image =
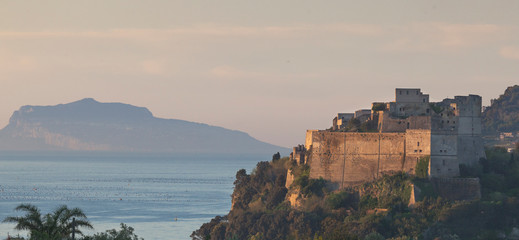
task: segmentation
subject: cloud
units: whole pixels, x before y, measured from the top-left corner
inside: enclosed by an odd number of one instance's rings
[[[169,38],[183,36],[211,36],[216,37],[220,36],[249,37],[286,37],[322,33],[337,33],[354,36],[374,36],[382,34],[382,30],[379,26],[371,24],[345,24],[303,24],[287,26],[233,26],[213,24],[204,24],[187,27],[170,28],[162,29],[114,29],[107,31],[71,31],[67,32],[59,31],[17,32],[13,31],[8,31],[0,32],[0,38],[32,39],[49,38],[124,38],[148,40]]]
[[[500,49],[499,54],[503,57],[509,59],[519,60],[519,47],[517,46],[505,46]]]
[[[489,24],[456,24],[433,22],[424,22],[398,26],[388,26],[390,30],[392,39],[387,42],[383,47],[384,50],[409,52],[432,52],[442,50],[453,51],[484,46],[486,45],[500,43],[507,40],[515,28],[508,26]]]

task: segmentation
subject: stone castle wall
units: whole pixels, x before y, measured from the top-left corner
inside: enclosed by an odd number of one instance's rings
[[[481,194],[479,178],[432,178],[431,181],[433,184],[435,191],[443,198],[450,200],[473,200],[481,198]]]
[[[363,133],[341,132],[315,131],[311,130],[307,132],[308,159],[307,161],[311,168],[310,175],[311,178],[317,178],[321,177],[335,184],[337,188],[343,188],[349,186],[354,186],[366,181],[371,181],[385,173],[404,171],[413,173],[418,159],[423,156],[429,155],[429,152],[425,149],[430,148],[430,134],[425,131],[416,130],[411,133]],[[421,142],[419,147],[411,149],[406,149],[406,141]],[[421,153],[418,149],[422,149]]]
[[[315,178],[321,177],[332,182],[339,188],[356,185],[376,178],[386,172],[404,171],[414,173],[416,163],[420,157],[430,156],[429,169],[429,178],[450,178],[459,176],[459,164],[472,165],[485,156],[481,134],[481,97],[476,95],[462,96],[457,96],[453,99],[447,98],[440,102],[429,103],[429,95],[424,94],[418,89],[397,88],[395,92],[397,101],[385,103],[386,110],[372,111],[369,120],[377,124],[378,133],[320,131],[312,130],[307,131],[305,146],[305,162],[311,166],[310,177]]]

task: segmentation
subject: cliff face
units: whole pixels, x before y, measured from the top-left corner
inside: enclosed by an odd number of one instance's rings
[[[492,100],[491,106],[487,107],[484,111],[482,115],[482,119],[483,131],[487,134],[496,134],[497,131],[502,132],[512,132],[519,131],[519,85],[515,85],[507,88],[504,93],[505,94],[499,96],[499,98]]]
[[[0,150],[68,150],[91,151],[125,151],[148,152],[208,153],[270,153],[278,151],[286,151],[286,149],[256,140],[245,133],[208,125],[180,120],[155,118],[148,109],[120,103],[101,103],[91,99],[84,99],[73,103],[51,106],[24,106],[14,112],[7,126],[0,131]]]

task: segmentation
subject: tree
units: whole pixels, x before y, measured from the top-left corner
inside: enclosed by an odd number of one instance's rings
[[[60,240],[69,238],[74,231],[75,234],[84,235],[78,228],[87,228],[91,229],[93,228],[86,216],[81,209],[77,208],[69,209],[65,204],[59,207],[51,213],[48,213],[42,216],[41,212],[36,206],[29,204],[21,204],[14,209],[17,211],[22,211],[27,213],[23,216],[14,217],[12,216],[6,217],[2,222],[16,223],[15,230],[25,230],[29,231],[30,239],[35,240],[37,239]]]
[[[83,238],[82,240],[143,240],[143,238],[139,238],[135,233],[134,235],[134,228],[128,226],[123,223],[121,223],[121,228],[118,232],[116,229],[108,230],[104,233],[98,233],[92,236],[88,236]]]

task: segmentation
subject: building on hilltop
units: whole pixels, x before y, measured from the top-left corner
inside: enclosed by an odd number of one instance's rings
[[[429,95],[422,93],[420,89],[410,88],[396,88],[394,102],[372,103],[372,110],[360,110],[352,114],[338,114],[337,119],[341,116],[350,116],[362,123],[369,122],[368,126],[374,126],[361,132],[360,128],[351,132],[344,128],[344,117],[340,122],[334,119],[334,126],[329,130],[307,130],[305,146],[298,146],[292,156],[298,156],[298,163],[306,163],[310,165],[310,178],[316,178],[322,177],[340,188],[351,186],[375,179],[385,173],[404,171],[414,174],[416,163],[421,157],[429,157],[429,177],[434,178],[446,178],[459,176],[459,164],[471,165],[478,162],[480,158],[485,157],[481,133],[481,97],[476,95],[462,96],[457,96],[453,99],[447,98],[440,102],[429,102]],[[302,152],[306,158],[301,161]]]
[[[333,130],[337,130],[341,129],[346,126],[347,123],[350,119],[355,118],[355,114],[353,113],[339,113],[338,112],[337,117],[336,116],[333,120],[332,128]]]

